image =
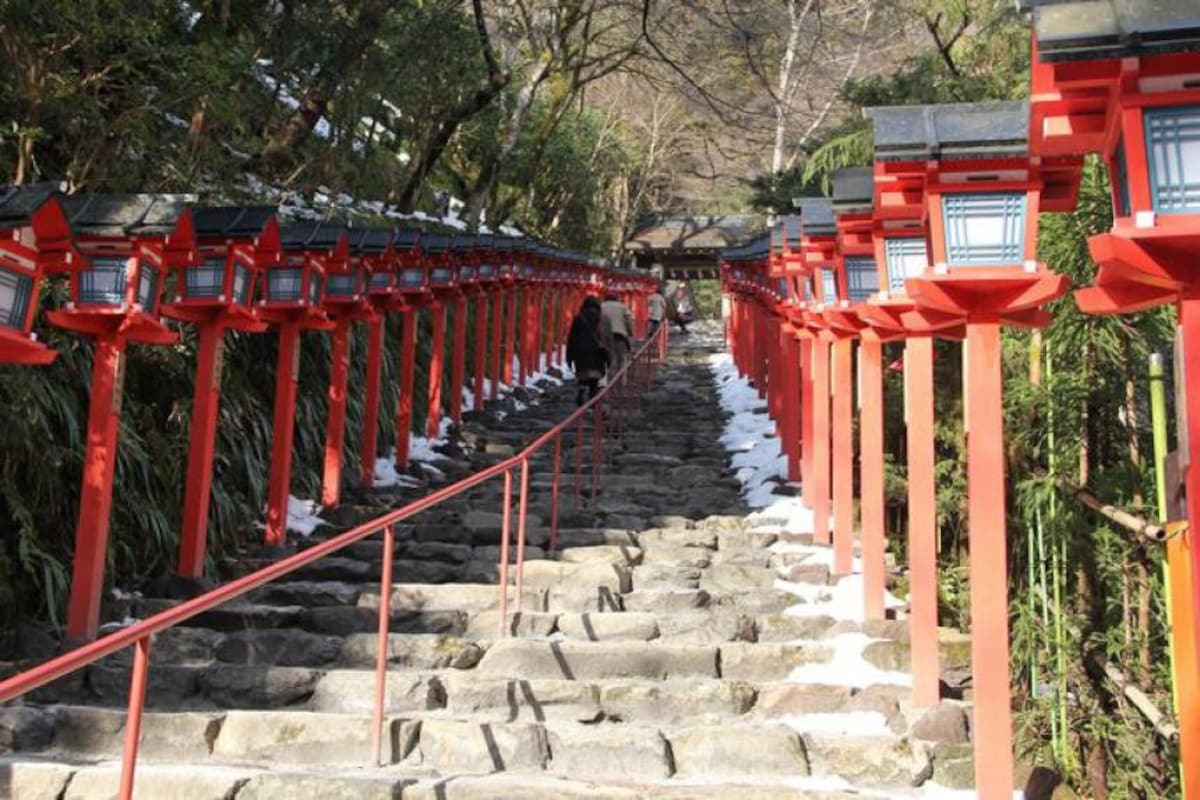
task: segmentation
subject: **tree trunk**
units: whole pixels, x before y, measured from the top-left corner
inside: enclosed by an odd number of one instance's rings
[[[491,153],[484,161],[468,200],[466,221],[473,231],[478,228],[503,165],[509,160],[519,141],[529,111],[532,106],[537,90],[549,73],[550,57],[545,54],[536,69],[532,71],[519,92],[512,111],[507,120],[504,137],[498,149]]]

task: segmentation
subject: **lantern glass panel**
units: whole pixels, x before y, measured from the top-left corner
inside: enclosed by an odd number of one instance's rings
[[[1147,109],[1144,113],[1145,136],[1150,168],[1151,193],[1155,210],[1164,213],[1192,213],[1200,211],[1200,106]]]
[[[351,273],[331,275],[326,279],[325,290],[327,297],[342,297],[340,298],[352,297],[356,294],[357,288],[357,275],[351,271]]]
[[[827,304],[835,302],[838,298],[836,282],[836,277],[832,269],[822,270],[821,276],[822,284],[822,301]]]
[[[786,278],[777,278],[777,294],[781,297],[786,297],[788,293],[787,286],[787,282]]]
[[[5,268],[0,267],[0,325],[20,330],[24,328],[25,321],[32,295],[33,281],[31,277]]]
[[[848,285],[848,299],[852,302],[865,302],[877,289],[878,284],[876,263],[872,257],[846,257],[845,262],[846,277]]]
[[[310,278],[308,289],[308,297],[310,305],[315,307],[321,303],[322,283],[321,276],[315,273]]]
[[[803,282],[803,300],[805,303],[809,303],[813,301],[814,293],[812,279],[805,279]]]
[[[303,269],[298,267],[288,267],[272,269],[267,272],[267,299],[272,302],[299,302],[303,296]]]
[[[435,283],[449,283],[452,279],[451,269],[438,267],[440,268],[434,268],[431,274],[431,280]]]
[[[373,273],[370,280],[370,288],[373,290],[385,290],[391,287],[391,274],[383,272]]]
[[[885,240],[885,251],[887,266],[889,292],[901,295],[905,294],[905,279],[919,277],[928,265],[928,255],[924,238],[906,237],[903,238],[889,238]]]
[[[494,273],[494,267],[491,265],[481,265],[479,268],[479,273],[480,277],[485,279],[493,277]]]
[[[418,268],[407,268],[402,271],[401,276],[401,281],[404,286],[409,287],[419,287],[423,285],[424,281],[424,274],[422,269]]]
[[[248,305],[250,301],[253,288],[253,275],[250,269],[241,264],[235,264],[234,269],[232,291],[233,301],[237,304]]]
[[[190,299],[195,298],[216,298],[223,293],[223,284],[225,265],[224,259],[216,258],[206,260],[203,264],[187,267],[185,271],[185,296]]]
[[[157,302],[160,276],[158,270],[142,262],[139,271],[137,302],[145,311],[153,311]]]
[[[1026,198],[1024,194],[1013,192],[997,193],[960,193],[942,195],[942,205],[947,261],[950,266],[975,266],[1019,264],[1023,261]]]
[[[79,281],[79,299],[82,304],[118,305],[123,302],[127,285],[127,273],[128,263],[126,259],[116,258],[93,258],[91,267],[80,274]]]

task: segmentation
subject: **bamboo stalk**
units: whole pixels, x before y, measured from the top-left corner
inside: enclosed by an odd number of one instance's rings
[[[1085,489],[1061,480],[1057,483],[1060,488],[1080,501],[1083,505],[1128,531],[1136,534],[1149,542],[1160,544],[1167,540],[1168,532],[1164,527],[1105,502],[1097,498]]]
[[[1118,688],[1133,707],[1137,709],[1154,728],[1157,734],[1169,743],[1178,741],[1179,732],[1177,726],[1158,709],[1147,695],[1127,678],[1119,668],[1109,662],[1105,656],[1098,652],[1092,652],[1090,658],[1112,684]]]

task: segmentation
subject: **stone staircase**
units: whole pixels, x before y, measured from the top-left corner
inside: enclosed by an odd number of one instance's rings
[[[924,796],[930,784],[960,785],[972,775],[967,710],[952,700],[924,714],[911,710],[900,674],[907,662],[903,622],[864,624],[840,619],[825,555],[806,535],[782,533],[767,520],[748,517],[718,442],[722,417],[699,348],[676,350],[603,474],[596,506],[572,509],[570,483],[564,483],[559,550],[549,553],[550,452],[533,463],[528,542],[520,613],[501,621],[497,581],[502,485],[497,480],[420,516],[397,531],[384,742],[385,767],[368,768],[382,543],[377,537],[155,638],[135,796],[189,800],[428,798],[834,798]],[[117,787],[130,663],[121,653],[0,712],[0,797],[77,800],[114,797]],[[451,475],[502,457],[572,409],[570,389],[559,389],[529,409],[473,429],[474,462],[446,465]],[[138,598],[128,612],[145,616],[173,602]],[[360,499],[357,516],[380,514],[378,496]],[[249,556],[225,566],[234,575],[263,563]],[[563,464],[573,463],[572,436],[564,441]]]

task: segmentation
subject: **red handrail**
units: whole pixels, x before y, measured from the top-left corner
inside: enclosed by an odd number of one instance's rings
[[[600,392],[515,455],[401,507],[261,569],[96,640],[0,682],[0,703],[11,701],[127,647],[134,647],[119,799],[129,800],[132,794],[146,684],[148,679],[151,637],[343,549],[383,530],[384,540],[376,666],[376,691],[372,738],[375,764],[379,764],[381,748],[394,551],[394,525],[500,475],[505,477],[504,511],[500,561],[500,611],[502,635],[507,632],[508,549],[511,520],[511,485],[513,469],[522,468],[518,532],[517,601],[520,608],[528,496],[529,461],[547,442],[556,441],[551,542],[557,544],[558,456],[561,452],[561,434],[578,422],[581,441],[583,420],[591,410],[594,418],[593,467],[593,502],[600,455],[603,407],[610,395],[618,399],[630,376],[647,387],[655,364],[665,356],[667,328],[663,325],[656,336],[645,341]],[[582,466],[582,454],[577,452],[576,462],[578,491],[578,471]]]

